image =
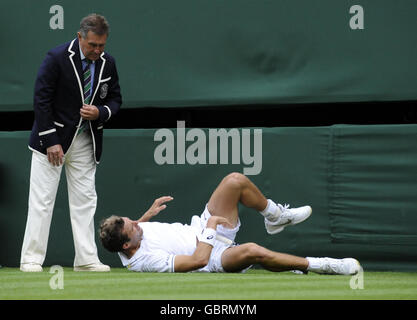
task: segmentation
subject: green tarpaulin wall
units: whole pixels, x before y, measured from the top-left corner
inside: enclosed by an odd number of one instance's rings
[[[417,26],[417,1],[413,0],[314,0],[179,0],[175,1],[157,0],[125,0],[121,2],[96,0],[84,1],[76,0],[44,1],[17,0],[9,1],[1,0],[0,5],[0,38],[3,44],[0,51],[0,111],[17,111],[32,110],[33,86],[37,71],[48,50],[75,37],[81,18],[94,11],[105,15],[111,24],[111,33],[106,49],[116,58],[124,101],[124,108],[151,107],[219,106],[253,104],[414,100],[417,96],[415,77],[417,73],[417,44],[415,37]]]
[[[237,238],[238,242],[254,241],[271,249],[306,256],[357,257],[367,270],[416,271],[417,250],[417,125],[393,125],[359,126],[336,125],[331,127],[279,128],[262,128],[262,171],[257,175],[249,176],[267,196],[278,202],[297,206],[308,204],[313,207],[313,215],[301,225],[286,228],[281,234],[271,236],[266,233],[261,216],[252,210],[241,208],[242,228]],[[192,215],[201,213],[213,190],[224,176],[232,171],[243,172],[245,165],[242,160],[233,165],[230,156],[227,164],[173,164],[158,165],[155,161],[154,151],[161,142],[154,139],[157,130],[109,130],[105,131],[104,155],[97,171],[98,210],[96,216],[96,226],[102,218],[114,213],[136,218],[150,206],[155,198],[164,195],[172,195],[175,199],[156,220],[160,221],[189,223]],[[18,266],[26,221],[31,152],[26,148],[29,132],[0,132],[0,265]],[[63,173],[52,223],[45,265],[72,265],[74,255],[64,174]],[[101,260],[115,267],[122,266],[116,255],[105,252],[97,240]],[[185,142],[186,150],[194,142]],[[239,128],[239,137],[243,136],[243,130]],[[208,128],[202,132],[208,137]],[[232,150],[230,138],[228,150]]]

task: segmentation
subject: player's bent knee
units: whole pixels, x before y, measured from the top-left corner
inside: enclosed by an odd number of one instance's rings
[[[238,188],[243,186],[246,181],[247,177],[246,176],[242,174],[237,172],[234,172],[229,174],[224,178],[223,182],[226,183],[231,186],[234,187]]]

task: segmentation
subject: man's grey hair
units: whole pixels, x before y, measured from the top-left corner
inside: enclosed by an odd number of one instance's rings
[[[109,24],[104,16],[94,13],[91,14],[83,18],[80,23],[80,27],[79,31],[81,35],[84,39],[86,38],[89,31],[91,31],[95,34],[100,36],[105,35],[109,36],[109,28],[110,30]]]

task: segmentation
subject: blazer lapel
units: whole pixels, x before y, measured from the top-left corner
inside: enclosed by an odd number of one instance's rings
[[[103,52],[98,60],[96,60],[95,64],[95,72],[93,90],[93,95],[91,100],[91,104],[93,104],[93,102],[97,93],[100,83],[101,80],[103,75],[103,71],[106,63],[106,59],[104,57],[105,53]]]
[[[94,80],[92,93],[93,95],[96,91],[98,86],[99,86],[100,76],[100,72],[102,64],[102,60],[100,58],[95,61],[95,63]],[[91,101],[93,101],[92,99]]]
[[[79,50],[79,45],[78,40],[76,37],[70,44],[68,49],[69,55],[69,59],[73,68],[74,73],[76,77],[80,92],[80,98],[83,104],[84,99],[83,90],[83,83],[81,79],[83,79],[82,65]]]
[[[84,86],[83,82],[83,70],[82,65],[81,58],[79,50],[78,38],[76,41],[75,50],[74,60],[77,72],[80,79],[82,85]]]

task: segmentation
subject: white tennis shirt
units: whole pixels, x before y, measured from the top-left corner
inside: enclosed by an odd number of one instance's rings
[[[139,224],[143,231],[143,236],[140,247],[133,256],[129,259],[123,253],[119,252],[119,256],[123,265],[132,271],[147,272],[174,272],[174,259],[176,255],[192,255],[196,248],[197,230],[189,225],[178,223],[143,222]]]

